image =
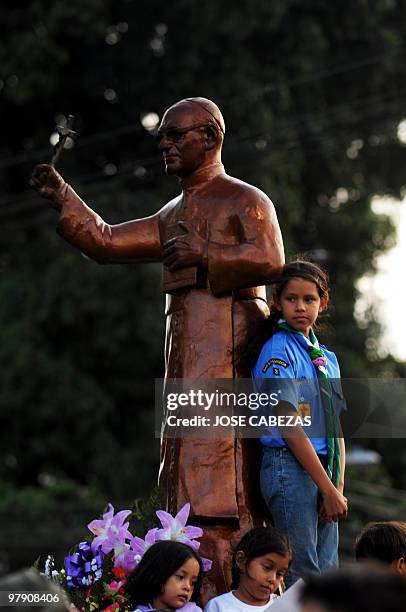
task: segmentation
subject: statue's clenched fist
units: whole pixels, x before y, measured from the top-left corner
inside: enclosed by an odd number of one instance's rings
[[[30,181],[30,185],[43,197],[52,201],[57,208],[61,208],[67,184],[59,173],[52,166],[45,164],[39,164],[34,169]]]

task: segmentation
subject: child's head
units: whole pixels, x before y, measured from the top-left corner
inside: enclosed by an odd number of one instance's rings
[[[395,573],[375,569],[356,567],[349,567],[344,569],[328,571],[320,575],[314,574],[308,576],[299,596],[302,612],[356,612],[364,610],[371,612],[406,612],[406,581]]]
[[[273,308],[291,327],[308,335],[310,329],[315,323],[320,312],[327,308],[329,296],[328,274],[316,264],[305,260],[296,260],[285,265],[280,276],[276,281],[273,299]]]
[[[254,367],[264,344],[277,330],[277,322],[282,316],[295,329],[307,333],[312,326],[317,329],[316,320],[319,313],[327,308],[329,297],[329,283],[327,273],[316,264],[300,258],[285,265],[278,277],[273,282],[273,301],[270,316],[256,327],[253,334],[238,346],[236,363],[240,370],[247,373]],[[300,293],[300,301],[299,312],[295,315],[295,304],[297,304],[297,293]],[[289,316],[293,310],[293,317]],[[306,317],[311,314],[310,320]],[[310,297],[307,290],[310,290]],[[291,291],[293,295],[289,295]]]
[[[355,549],[356,560],[366,562],[379,562],[391,565],[394,570],[406,575],[406,523],[398,521],[389,521],[387,522],[377,522],[367,524],[356,540]]]
[[[155,608],[162,608],[177,609],[185,605],[188,601],[196,599],[200,592],[203,571],[201,559],[194,549],[182,543],[173,541],[161,541],[154,544],[146,551],[137,567],[129,578],[128,591],[133,606],[151,604]]]
[[[232,589],[240,590],[252,597],[253,603],[267,602],[271,593],[275,592],[280,585],[284,576],[288,570],[292,559],[292,553],[287,539],[273,527],[258,527],[247,532],[235,548],[232,561]]]

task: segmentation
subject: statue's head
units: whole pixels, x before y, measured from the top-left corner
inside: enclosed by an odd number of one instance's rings
[[[166,173],[184,178],[188,176],[205,164],[221,161],[221,149],[225,131],[225,124],[219,108],[211,101],[205,98],[197,97],[182,100],[170,107],[164,114],[158,130],[159,147],[164,156]]]

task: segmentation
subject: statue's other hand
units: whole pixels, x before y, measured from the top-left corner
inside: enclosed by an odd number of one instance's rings
[[[196,265],[201,265],[205,267],[205,260],[207,256],[207,240],[200,235],[189,223],[181,221],[179,225],[185,233],[183,235],[172,238],[163,244],[163,263],[172,271],[185,267]]]
[[[63,195],[66,184],[62,177],[52,166],[45,164],[42,164],[35,166],[30,181],[30,185],[43,197],[50,200],[59,208],[61,207],[62,203]]]

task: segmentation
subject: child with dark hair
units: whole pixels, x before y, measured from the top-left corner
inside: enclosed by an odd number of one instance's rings
[[[376,522],[367,524],[355,541],[355,555],[357,561],[387,564],[393,569],[406,577],[406,523],[398,521],[388,521],[386,522]]]
[[[270,427],[262,438],[263,458],[260,477],[262,494],[271,512],[275,526],[288,537],[293,553],[293,562],[286,580],[287,587],[305,573],[317,573],[338,565],[338,534],[337,521],[347,515],[347,499],[343,496],[345,457],[345,448],[337,415],[345,408],[340,379],[340,370],[335,354],[319,343],[314,332],[319,314],[327,308],[329,297],[329,286],[327,273],[316,264],[305,260],[297,260],[285,265],[275,285],[271,315],[262,331],[262,348],[252,371],[253,383],[256,391],[261,392],[272,390],[278,393],[277,416],[288,423],[294,420],[296,427]]]
[[[127,589],[131,603],[137,612],[144,612],[155,609],[180,610],[184,612],[201,612],[201,608],[194,603],[200,593],[203,571],[202,562],[197,552],[188,545],[175,541],[166,540],[155,543],[146,551],[138,565],[130,576]]]
[[[236,547],[232,560],[232,591],[211,599],[205,607],[205,612],[261,612],[267,609],[273,602],[276,597],[275,593],[279,590],[292,559],[292,553],[287,539],[273,527],[265,528],[260,527],[253,529],[246,533]]]

